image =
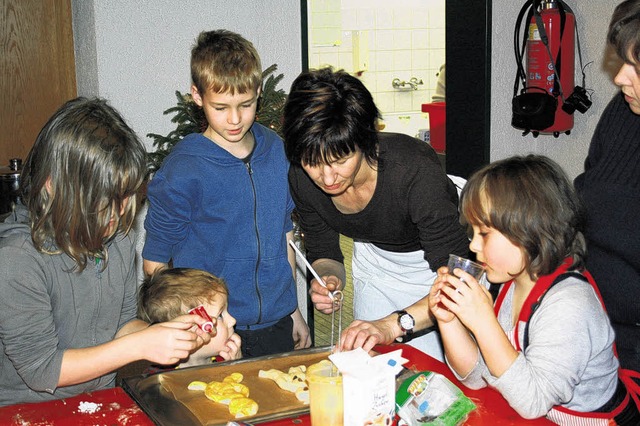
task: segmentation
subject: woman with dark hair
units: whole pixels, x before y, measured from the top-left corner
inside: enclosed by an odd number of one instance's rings
[[[354,322],[343,334],[341,341],[344,350],[361,346],[367,350],[379,343],[390,343],[400,337],[410,338],[414,328],[425,329],[434,324],[423,306],[413,306],[428,294],[438,267],[446,264],[450,253],[468,256],[467,237],[459,221],[457,189],[445,174],[433,149],[427,144],[409,136],[391,133],[378,133],[376,125],[380,115],[371,95],[361,81],[345,72],[327,68],[303,73],[292,84],[285,110],[283,131],[287,156],[292,164],[289,180],[310,261],[329,288],[323,288],[315,279],[311,283],[311,298],[317,310],[328,314],[335,308],[328,295],[329,291],[344,288],[345,272],[338,237],[342,234],[354,240],[352,271],[354,287]],[[411,344],[437,358],[443,359],[439,337],[434,332],[412,340]]]
[[[586,264],[598,283],[616,335],[616,339],[621,365],[626,368],[640,371],[640,238],[638,232],[640,225],[640,0],[628,0],[619,4],[613,13],[608,32],[608,41],[623,63],[613,82],[622,89],[613,98],[605,109],[595,130],[585,163],[585,172],[576,178],[574,184],[587,210],[586,236],[588,253]]]

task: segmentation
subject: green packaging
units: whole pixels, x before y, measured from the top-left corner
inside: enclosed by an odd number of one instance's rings
[[[401,419],[407,424],[413,426],[456,426],[463,422],[471,411],[477,406],[456,386],[443,375],[428,371],[423,371],[411,376],[403,381],[396,393],[396,410]]]

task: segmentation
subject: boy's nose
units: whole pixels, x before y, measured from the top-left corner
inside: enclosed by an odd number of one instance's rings
[[[228,123],[232,124],[236,124],[240,123],[241,119],[241,114],[239,110],[235,109],[232,108],[229,113],[228,118]]]

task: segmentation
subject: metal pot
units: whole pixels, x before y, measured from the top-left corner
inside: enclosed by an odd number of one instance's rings
[[[8,167],[0,167],[0,215],[13,211],[15,204],[18,200],[19,196],[20,174],[22,166],[22,160],[18,158],[10,159]]]

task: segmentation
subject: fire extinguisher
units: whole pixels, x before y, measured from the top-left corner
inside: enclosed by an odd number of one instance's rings
[[[526,86],[541,88],[559,99],[553,125],[540,131],[544,133],[568,132],[573,128],[574,122],[573,115],[566,112],[562,109],[566,96],[574,91],[575,55],[575,16],[571,12],[558,8],[558,3],[554,0],[542,0],[538,17],[535,13],[530,19],[526,47]],[[540,21],[544,27],[547,37],[547,46],[541,36]]]
[[[512,103],[513,112],[512,125],[524,130],[523,136],[532,131],[534,138],[540,133],[553,134],[556,138],[561,133],[569,134],[574,124],[573,112],[577,109],[583,113],[590,107],[591,102],[585,88],[585,77],[577,34],[575,16],[569,6],[562,0],[527,0],[519,13],[514,34],[514,47],[518,66]],[[574,86],[575,58],[575,44],[578,40],[578,51],[582,74],[582,86]],[[524,21],[527,25],[520,40],[520,27]],[[520,83],[523,87],[522,92],[518,94]],[[522,62],[526,56],[526,69]]]

